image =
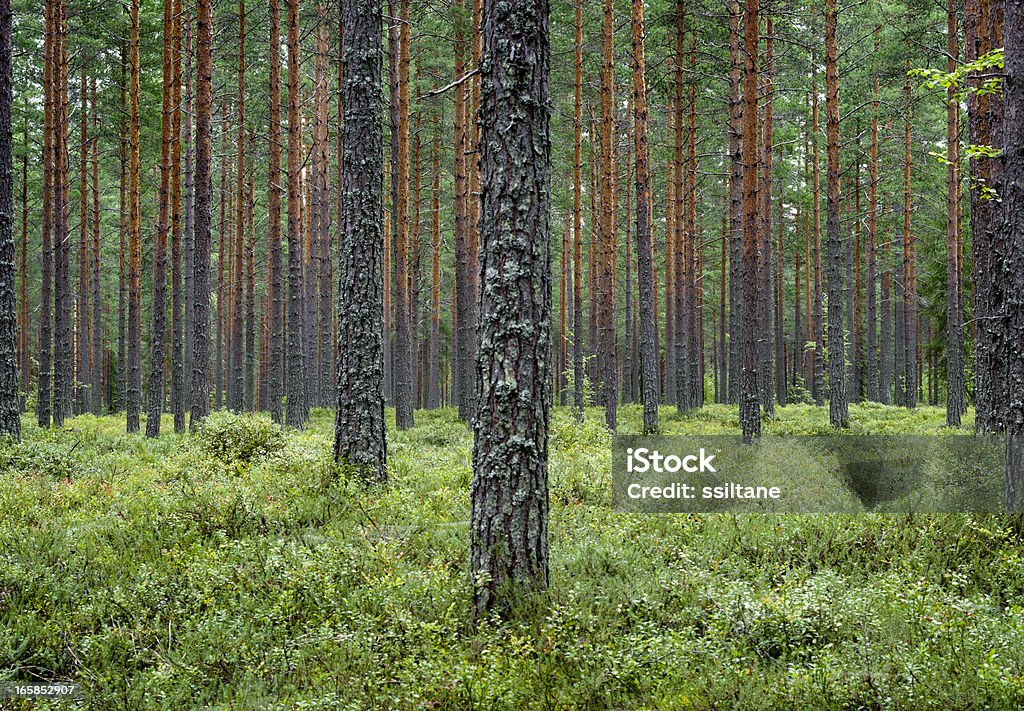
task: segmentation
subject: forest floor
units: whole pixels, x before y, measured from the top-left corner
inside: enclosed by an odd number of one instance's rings
[[[216,415],[200,435],[125,436],[123,417],[74,417],[63,431],[40,431],[26,415],[24,444],[0,447],[0,688],[12,680],[67,679],[79,682],[88,708],[377,709],[1020,708],[1024,700],[1024,526],[1004,516],[777,515],[626,515],[610,510],[610,448],[601,410],[590,410],[582,427],[559,407],[551,430],[551,587],[522,603],[512,619],[472,626],[467,565],[471,435],[451,410],[416,413],[416,429],[397,434],[389,422],[389,486],[370,490],[332,476],[330,412],[316,410],[306,431],[281,434],[264,419]],[[942,409],[851,406],[854,431],[869,433],[938,433],[945,419]],[[737,433],[736,409],[711,405],[688,417],[661,410],[666,432]],[[766,433],[827,433],[827,409],[801,405],[778,409]],[[624,407],[621,432],[639,429],[639,407]],[[58,708],[57,702],[0,701],[0,708]]]

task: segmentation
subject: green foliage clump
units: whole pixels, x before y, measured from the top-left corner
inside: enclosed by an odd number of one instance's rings
[[[211,413],[201,424],[195,436],[196,441],[202,451],[226,464],[238,464],[247,465],[256,460],[266,457],[282,450],[285,445],[285,437],[280,427],[264,414],[237,414],[226,411]]]

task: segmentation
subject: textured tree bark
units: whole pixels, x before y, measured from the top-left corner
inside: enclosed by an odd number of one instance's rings
[[[0,0],[0,435],[18,440],[20,435],[19,369],[17,355],[17,323],[14,226],[12,126],[13,80],[12,76],[13,54],[12,40],[13,18],[10,0]]]
[[[960,287],[962,272],[959,253],[960,209],[959,191],[960,169],[960,137],[959,100],[956,87],[951,86],[947,91],[947,147],[949,152],[947,170],[946,276],[947,384],[946,419],[949,427],[960,427],[962,414],[966,411],[966,399],[964,375],[964,353],[963,316]],[[947,71],[953,73],[957,68],[959,56],[957,9],[955,0],[947,2]]]
[[[171,207],[171,151],[173,114],[174,110],[172,93],[173,75],[173,23],[176,12],[173,0],[163,0],[163,44],[160,183],[159,192],[159,213],[153,251],[152,308],[152,326],[150,344],[149,394],[147,408],[146,437],[159,437],[164,398],[167,258],[169,223]]]
[[[181,29],[183,9],[179,4],[174,15],[172,25],[172,93],[171,100],[172,112],[171,135],[171,290],[171,408],[175,433],[185,432],[185,379],[183,355],[184,333],[182,314],[184,306],[182,288],[182,205],[181,160],[182,149],[181,64],[182,46]]]
[[[101,259],[101,233],[99,189],[98,130],[96,79],[93,75],[90,85],[90,101],[92,128],[91,150],[92,210],[92,237],[91,262],[92,313],[91,366],[90,381],[92,414],[98,416],[102,415],[103,399],[103,346],[104,340]]]
[[[455,87],[454,168],[455,205],[454,210],[456,331],[454,333],[455,345],[458,405],[460,419],[468,420],[475,409],[473,405],[475,369],[472,364],[475,347],[474,333],[476,326],[475,310],[476,304],[473,272],[477,265],[472,262],[469,229],[469,215],[470,203],[467,155],[469,144],[469,113],[467,108],[469,101],[466,82],[462,81]],[[464,19],[457,18],[455,33],[455,78],[460,80],[466,72],[467,32]],[[459,0],[459,7],[463,6],[463,0]]]
[[[32,369],[31,356],[31,326],[29,321],[28,286],[28,172],[29,145],[28,138],[28,118],[23,120],[21,200],[21,257],[19,313],[19,345],[21,376],[21,385],[20,406],[23,412],[26,408]]]
[[[671,111],[673,115],[673,169],[670,179],[674,188],[674,200],[670,203],[674,216],[674,247],[672,258],[674,266],[673,333],[675,400],[678,412],[685,412],[692,408],[691,393],[690,333],[692,304],[690,300],[690,282],[692,275],[692,260],[688,259],[693,237],[688,219],[687,202],[690,198],[686,154],[687,127],[686,123],[685,76],[685,1],[678,0],[675,10],[675,45],[673,53],[673,101]]]
[[[245,173],[246,132],[245,123],[245,74],[246,62],[245,47],[246,33],[244,0],[238,0],[238,67],[236,105],[237,115],[235,189],[235,211],[234,232],[230,248],[232,252],[232,275],[230,281],[231,324],[229,335],[230,368],[229,373],[230,383],[227,407],[239,413],[244,405],[243,302],[244,247],[245,238]]]
[[[730,41],[729,118],[728,122],[730,166],[730,213],[729,330],[728,401],[736,404],[741,400],[743,371],[741,360],[742,322],[745,300],[745,291],[742,285],[742,233],[743,175],[741,131],[742,124],[741,72],[743,60],[740,47],[741,9],[738,0],[728,0],[727,7],[729,18]]]
[[[184,253],[183,258],[183,411],[191,409],[192,391],[192,379],[194,364],[195,298],[194,278],[195,274],[195,201],[194,164],[195,154],[192,134],[194,107],[192,76],[192,59],[193,41],[191,13],[184,13],[184,32],[183,45],[184,55],[183,78],[184,87],[182,129],[181,141],[184,158],[184,218],[182,240]]]
[[[36,413],[38,426],[48,428],[51,422],[52,410],[51,374],[52,370],[52,266],[53,260],[52,237],[54,205],[53,196],[53,121],[54,81],[53,74],[55,34],[54,7],[52,3],[45,3],[44,69],[43,87],[44,91],[43,144],[43,204],[42,227],[39,346],[39,367],[37,379],[37,398]]]
[[[411,315],[411,296],[409,286],[410,241],[409,202],[410,157],[409,152],[409,113],[410,109],[409,80],[410,49],[409,0],[401,0],[397,65],[398,77],[398,111],[396,171],[393,177],[396,200],[394,204],[396,280],[394,385],[395,389],[396,425],[399,430],[411,429],[414,423],[414,388]]]
[[[312,197],[310,218],[312,251],[309,257],[317,275],[315,296],[311,305],[314,318],[310,321],[308,330],[310,358],[314,361],[309,365],[312,386],[309,396],[311,406],[326,407],[334,402],[332,382],[334,367],[332,290],[331,286],[329,154],[328,29],[327,6],[323,3],[317,3],[317,27],[314,64],[312,163],[310,192]]]
[[[520,593],[548,585],[547,476],[548,445],[551,291],[549,225],[550,152],[548,82],[549,63],[548,4],[545,0],[486,1],[484,5],[481,113],[481,264],[482,268],[478,408],[474,428],[472,507],[470,527],[474,606],[478,620],[492,610],[507,611]]]
[[[140,55],[139,0],[132,0],[129,61],[130,72],[129,93],[129,172],[128,201],[129,209],[128,238],[129,252],[126,395],[127,399],[126,428],[129,433],[138,432],[140,425],[140,413],[142,401],[141,344],[141,271],[142,249],[141,241],[140,148]]]
[[[88,182],[89,178],[88,162],[89,150],[88,127],[89,120],[88,101],[88,80],[85,61],[81,68],[79,88],[79,120],[80,130],[79,153],[79,231],[78,286],[76,298],[74,409],[75,414],[81,414],[89,411],[90,358],[90,317],[89,300],[90,288],[89,271],[90,223]]]
[[[615,318],[615,281],[614,260],[617,238],[615,231],[616,196],[613,184],[614,173],[613,143],[615,131],[614,83],[614,0],[603,0],[603,64],[600,97],[601,113],[600,186],[599,263],[599,335],[598,342],[606,425],[613,433],[617,426],[618,385]]]
[[[1005,270],[1005,241],[1001,236],[1002,205],[978,189],[971,189],[970,197],[971,248],[975,335],[975,428],[978,433],[1002,432],[1005,428],[1007,399],[1006,358],[1008,338],[1005,319],[999,317],[1005,285],[1000,276]],[[965,59],[972,61],[1003,45],[1003,2],[996,0],[967,0],[965,7]],[[968,123],[968,140],[969,144],[1001,147],[1003,138],[1002,126],[1003,96],[969,92],[967,99]],[[989,187],[997,196],[1002,194],[1002,159],[997,157],[975,157],[970,160],[971,181]],[[976,89],[980,80],[972,75],[968,80],[969,87]]]
[[[72,414],[73,376],[73,356],[70,271],[70,194],[68,160],[68,61],[66,49],[67,26],[64,2],[57,0],[55,11],[54,81],[56,94],[54,100],[54,245],[54,335],[53,416],[55,425],[62,428],[65,418]]]
[[[643,433],[656,433],[659,428],[658,407],[660,400],[659,386],[656,313],[654,303],[654,282],[652,258],[650,174],[648,136],[648,118],[645,73],[645,25],[643,0],[632,0],[633,111],[634,124],[636,203],[637,278],[638,287],[640,382],[643,407]]]
[[[820,178],[818,140],[819,126],[819,100],[817,80],[817,63],[812,51],[812,84],[811,107],[812,118],[811,129],[811,152],[813,209],[812,216],[813,260],[813,297],[814,301],[813,322],[814,351],[813,356],[813,396],[816,405],[823,406],[825,396],[824,371],[824,316],[823,277],[821,247],[820,192]]]
[[[1018,345],[1024,330],[1024,196],[1024,3],[1019,0],[1007,0],[1005,4],[1004,35],[1005,78],[1003,88],[1005,103],[1002,126],[1003,132],[1003,220],[1000,230],[1005,237],[1006,270],[998,277],[1007,281],[1004,292],[1006,332]],[[1007,448],[1005,489],[1008,512],[1018,513],[1024,510],[1024,350],[1016,346],[1007,351]]]
[[[288,388],[286,422],[293,427],[302,427],[308,419],[309,406],[306,388],[307,346],[304,336],[303,235],[301,206],[302,194],[300,173],[302,169],[300,60],[299,24],[300,18],[300,0],[288,0],[288,28],[287,32],[288,62],[288,308],[287,354]]]
[[[844,324],[845,291],[844,278],[844,242],[841,236],[840,195],[840,130],[837,19],[838,10],[836,0],[825,0],[824,14],[827,166],[827,215],[828,303],[828,340],[829,396],[830,423],[833,427],[846,428],[849,424],[849,414],[847,390],[846,335]]]
[[[912,90],[908,73],[903,90],[905,102],[903,181],[904,185],[903,220],[903,305],[904,327],[904,405],[909,408],[915,407],[918,387],[917,370],[917,336],[918,326],[916,296],[916,276],[914,246],[914,235],[911,229],[912,198],[911,187],[911,126]],[[909,73],[910,60],[907,56],[906,68]]]
[[[575,0],[575,20],[574,65],[575,69],[574,88],[573,216],[573,354],[574,410],[576,418],[580,421],[584,419],[585,396],[583,305],[582,297],[583,289],[582,228],[582,85],[583,47],[582,0]]]
[[[761,406],[768,417],[774,415],[775,381],[773,366],[773,310],[770,295],[774,293],[772,277],[772,223],[773,159],[774,40],[774,25],[770,13],[765,19],[765,60],[762,91],[764,97],[762,158],[760,195],[760,216],[759,235],[760,243],[758,317],[761,328],[758,338]]]
[[[281,253],[281,233],[280,166],[281,162],[280,139],[280,19],[279,0],[269,0],[270,27],[269,111],[268,142],[269,165],[268,170],[268,242],[270,317],[269,329],[270,333],[268,376],[268,408],[274,422],[283,423],[282,400],[284,389],[285,348],[284,317],[283,268]]]
[[[741,341],[742,383],[739,416],[744,443],[751,443],[761,437],[759,378],[758,373],[760,364],[757,343],[757,330],[764,325],[758,323],[757,299],[761,298],[757,276],[759,264],[758,203],[758,78],[759,0],[745,0],[744,32],[743,127],[742,135],[743,189],[742,277],[741,286],[743,292]]]
[[[876,296],[877,284],[877,229],[878,207],[878,139],[879,89],[878,76],[873,76],[872,84],[871,144],[869,150],[868,222],[867,227],[866,272],[866,353],[867,397],[869,401],[881,401],[879,375],[880,365],[878,357],[877,328],[878,321]],[[879,50],[881,26],[876,26],[874,43],[875,51]]]
[[[193,248],[194,254],[194,267],[193,286],[194,291],[192,396],[190,426],[193,430],[209,414],[210,302],[211,179],[212,125],[212,37],[213,23],[212,0],[197,0],[197,42],[195,204]]]
[[[426,407],[430,409],[441,407],[440,334],[441,304],[441,178],[441,133],[439,116],[435,116],[432,146],[433,176],[431,211],[432,215],[431,228],[431,293],[430,326],[427,351],[429,368]]]
[[[337,411],[335,429],[334,454],[336,462],[353,468],[359,476],[378,482],[386,481],[383,382],[383,337],[380,318],[383,311],[382,236],[383,208],[383,141],[379,95],[382,70],[381,6],[378,0],[346,0],[343,4],[343,167],[340,259]]]

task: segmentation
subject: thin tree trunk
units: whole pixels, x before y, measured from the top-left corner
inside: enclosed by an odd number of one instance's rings
[[[194,429],[209,413],[210,305],[211,171],[212,129],[212,37],[213,23],[212,0],[197,0],[198,28],[197,33],[196,122],[195,203],[193,250],[194,260],[193,372],[190,428]]]
[[[613,183],[614,160],[613,155],[613,144],[615,129],[614,102],[614,0],[604,0],[603,21],[603,65],[601,91],[600,209],[599,268],[600,293],[599,314],[599,348],[605,409],[605,421],[609,430],[615,431],[617,423],[618,390],[615,321],[615,289],[614,256],[616,242],[615,227],[616,198]]]
[[[574,79],[573,196],[573,361],[574,409],[577,419],[582,422],[584,417],[585,393],[583,307],[582,297],[583,289],[582,229],[582,99],[583,33],[582,12],[583,0],[575,0]]]
[[[833,427],[846,428],[849,424],[844,316],[844,272],[843,268],[844,246],[840,231],[840,128],[837,24],[837,0],[825,0],[824,17],[827,165],[827,246],[829,303],[828,318],[828,353],[830,422]]]
[[[395,389],[396,425],[399,430],[411,429],[414,423],[414,396],[411,312],[411,296],[409,286],[410,237],[409,216],[409,182],[410,178],[409,131],[409,74],[410,52],[409,0],[400,0],[399,35],[397,64],[398,80],[397,170],[393,177],[395,188],[393,192],[397,199],[393,207],[395,226],[396,293],[395,312]]]
[[[229,333],[230,386],[227,407],[237,412],[241,411],[244,403],[243,302],[243,289],[245,226],[245,156],[247,135],[245,125],[245,76],[246,62],[245,47],[246,31],[245,0],[238,0],[238,33],[237,120],[236,135],[235,216],[234,233],[230,249],[233,254],[230,285],[231,321]]]
[[[79,160],[79,230],[78,284],[76,308],[75,354],[74,413],[81,414],[89,411],[90,355],[89,299],[90,289],[90,228],[89,195],[88,81],[85,61],[81,66],[79,119],[80,129]]]
[[[284,390],[285,351],[283,269],[281,253],[280,118],[280,23],[279,0],[269,0],[270,24],[269,115],[268,142],[269,161],[268,176],[268,242],[270,309],[270,335],[268,377],[268,402],[272,419],[279,423],[283,422],[282,401]]]
[[[0,435],[16,440],[20,439],[19,369],[17,355],[17,308],[15,296],[15,245],[14,232],[12,114],[13,90],[13,17],[10,0],[0,0]]]
[[[287,36],[288,58],[288,284],[289,288],[288,307],[288,334],[287,355],[288,389],[286,422],[293,427],[302,427],[308,419],[309,405],[306,389],[307,347],[304,336],[303,243],[302,216],[301,211],[302,191],[300,183],[302,164],[300,68],[299,22],[300,18],[300,0],[288,0],[288,29]]]
[[[960,291],[962,269],[959,260],[960,203],[959,198],[960,160],[959,148],[960,138],[959,113],[959,100],[956,87],[951,86],[947,92],[947,145],[949,153],[947,171],[946,292],[947,324],[947,387],[946,420],[949,427],[960,427],[962,414],[966,411],[966,397],[964,381],[964,357],[963,316]],[[953,73],[957,68],[959,57],[957,10],[955,0],[947,0],[947,71]]]
[[[743,293],[742,316],[742,385],[740,403],[740,420],[744,444],[761,438],[759,378],[759,362],[757,344],[757,330],[764,325],[758,323],[757,299],[761,298],[757,276],[759,264],[758,209],[758,135],[757,131],[758,111],[758,82],[759,0],[746,0],[743,20],[745,45],[744,50],[743,119],[742,143],[743,177],[742,289]]]
[[[643,408],[643,433],[656,433],[659,428],[658,415],[659,391],[656,313],[654,302],[654,271],[652,262],[650,174],[648,139],[648,119],[645,74],[645,25],[643,0],[632,0],[633,107],[636,175],[636,223],[640,364],[640,380]]]
[[[129,112],[129,178],[128,193],[129,215],[128,233],[129,255],[127,343],[127,377],[126,388],[127,404],[126,427],[129,433],[138,432],[142,400],[141,383],[141,271],[142,249],[141,241],[140,148],[140,53],[139,0],[131,0]]]
[[[440,332],[441,308],[441,146],[441,133],[439,116],[435,116],[432,146],[433,175],[431,213],[431,292],[430,325],[427,351],[429,368],[426,407],[430,409],[441,407]]]
[[[911,120],[910,116],[912,98],[909,74],[904,83],[904,91],[906,119],[904,125],[904,164],[903,168],[904,190],[903,219],[903,305],[904,325],[905,407],[915,408],[918,385],[916,370],[917,350],[917,324],[915,258],[914,251],[914,236],[911,229],[912,196],[911,191]],[[910,60],[907,56],[906,67],[908,73],[910,68]]]
[[[38,426],[48,428],[51,422],[52,410],[51,372],[52,368],[52,316],[51,293],[53,256],[52,235],[54,211],[53,189],[54,185],[53,166],[54,131],[53,127],[54,85],[55,81],[53,75],[55,35],[55,11],[52,3],[45,3],[44,74],[43,82],[44,94],[43,139],[43,207],[42,224],[39,346],[39,366],[37,380],[37,398],[36,413]]]
[[[150,345],[149,395],[147,405],[146,437],[155,437],[159,435],[164,399],[167,257],[169,222],[171,207],[171,152],[173,112],[173,21],[176,13],[173,0],[164,0],[163,19],[163,64],[159,214],[153,253],[152,310],[152,327]]]
[[[73,379],[73,356],[70,271],[70,217],[68,153],[68,62],[66,48],[67,27],[64,2],[57,0],[55,11],[55,31],[54,77],[56,93],[54,107],[54,194],[55,198],[54,219],[54,286],[55,298],[54,337],[53,416],[55,425],[61,427],[72,411]]]
[[[182,277],[182,197],[181,168],[182,146],[181,67],[182,45],[181,27],[184,8],[179,4],[173,18],[172,63],[172,91],[171,100],[172,112],[171,135],[171,302],[171,407],[175,433],[185,432],[185,379],[183,355],[184,339]]]

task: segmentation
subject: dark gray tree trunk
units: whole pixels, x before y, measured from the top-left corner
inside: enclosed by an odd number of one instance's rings
[[[758,333],[766,324],[758,323],[760,312],[757,306],[758,299],[768,296],[759,294],[761,284],[758,279],[760,262],[758,226],[758,140],[757,129],[759,13],[759,0],[745,0],[743,23],[744,27],[744,62],[742,156],[743,165],[742,236],[742,264],[741,287],[743,293],[741,343],[742,380],[739,413],[744,443],[751,443],[761,436]]]
[[[13,185],[12,120],[13,82],[12,75],[13,55],[12,40],[13,18],[10,0],[0,0],[0,435],[20,440],[19,372],[17,354],[17,314],[15,290],[15,255]]]
[[[519,593],[548,585],[547,493],[551,298],[549,219],[550,158],[548,80],[549,71],[548,0],[485,0],[482,21],[483,45],[481,107],[481,231],[480,348],[477,362],[479,406],[474,424],[471,536],[471,570],[477,619],[491,610],[507,611]]]
[[[825,0],[824,17],[826,114],[827,166],[827,215],[828,305],[828,351],[830,422],[833,427],[846,428],[849,423],[844,316],[845,300],[844,277],[844,241],[841,236],[840,209],[840,134],[837,17],[836,0]]]
[[[648,120],[645,75],[645,39],[644,0],[632,0],[633,97],[635,157],[636,167],[636,220],[639,335],[640,380],[643,408],[643,433],[658,432],[658,407],[660,400],[658,369],[657,326],[654,304],[655,292],[652,258],[650,177],[648,138]]]
[[[381,8],[379,0],[343,0],[343,48],[342,199],[340,260],[337,404],[334,451],[336,461],[355,468],[358,474],[374,481],[386,481],[386,462],[383,387],[383,339],[382,330],[383,294],[383,137],[380,95],[383,53],[381,30]]]
[[[1018,346],[1008,349],[1006,356],[1008,363],[1007,390],[1008,394],[1007,417],[1006,499],[1009,512],[1018,513],[1024,510],[1024,349],[1019,347],[1024,330],[1024,0],[1007,0],[1005,4],[1004,34],[1005,70],[1004,91],[1005,103],[1003,122],[1003,219],[1001,230],[1005,238],[1006,270],[998,276],[1005,281],[1005,302],[1006,332]]]
[[[194,225],[194,270],[193,285],[194,291],[192,395],[190,427],[194,428],[209,414],[210,318],[210,260],[211,220],[212,76],[212,37],[213,23],[212,0],[198,0],[196,103],[196,145]]]
[[[280,129],[280,23],[279,0],[269,0],[270,24],[269,120],[268,137],[269,151],[268,172],[268,246],[270,302],[269,330],[270,334],[268,374],[268,402],[272,419],[279,423],[283,422],[282,401],[284,390],[284,368],[285,356],[283,270],[281,254],[281,227],[280,178],[281,174]]]

